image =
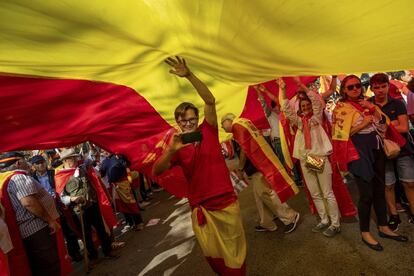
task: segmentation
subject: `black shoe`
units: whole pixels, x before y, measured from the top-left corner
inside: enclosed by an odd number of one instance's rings
[[[382,246],[378,241],[377,244],[371,244],[369,243],[361,237],[362,242],[366,244],[370,249],[377,251],[383,251],[383,248]]]
[[[270,228],[265,228],[259,225],[255,227],[255,231],[260,232],[272,232],[277,230],[277,226],[275,225],[274,227]]]
[[[389,235],[384,233],[380,231],[378,231],[378,233],[380,237],[390,239],[401,242],[406,242],[408,241],[408,237],[402,235],[394,236]]]
[[[398,215],[391,215],[388,223],[388,227],[393,231],[394,231],[394,232],[398,230],[398,227],[401,222],[401,221]]]
[[[295,216],[294,221],[291,223],[287,225],[285,225],[284,229],[284,233],[286,234],[290,233],[294,231],[297,225],[298,220],[299,222],[300,215],[298,212]]]

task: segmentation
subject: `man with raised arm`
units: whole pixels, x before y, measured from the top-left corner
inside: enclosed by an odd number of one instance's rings
[[[192,223],[195,234],[203,252],[213,270],[220,275],[245,275],[246,241],[240,213],[239,204],[231,183],[229,172],[222,154],[218,136],[218,131],[215,98],[206,85],[189,70],[184,59],[177,57],[167,59],[166,63],[172,67],[170,73],[186,79],[191,83],[205,103],[204,108],[205,119],[199,126],[199,110],[191,103],[186,102],[179,104],[174,113],[179,129],[172,137],[167,148],[154,164],[153,173],[158,176],[173,166],[181,166],[188,183],[188,198],[192,211]],[[202,139],[185,145],[182,140],[183,135],[200,131]]]

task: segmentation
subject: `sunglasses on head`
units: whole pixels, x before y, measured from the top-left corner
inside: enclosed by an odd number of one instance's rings
[[[359,89],[362,87],[361,83],[356,83],[358,84],[354,84],[348,85],[346,86],[347,90],[353,90],[354,88]]]

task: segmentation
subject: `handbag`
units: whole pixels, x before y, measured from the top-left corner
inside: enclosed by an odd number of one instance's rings
[[[324,157],[320,157],[308,154],[306,158],[306,160],[305,165],[308,169],[317,173],[322,173],[324,169],[325,163],[325,159]]]
[[[395,142],[389,139],[384,138],[383,141],[383,149],[385,154],[388,159],[392,159],[397,157],[400,153],[401,149],[399,145]]]

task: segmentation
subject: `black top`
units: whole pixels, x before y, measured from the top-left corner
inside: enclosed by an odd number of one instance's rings
[[[389,96],[388,97],[387,103],[383,106],[376,104],[375,100],[375,96],[374,96],[369,99],[369,100],[381,108],[381,109],[389,118],[392,121],[398,120],[398,116],[403,115],[407,115],[407,110],[405,105],[403,101],[395,99]],[[402,148],[401,147],[401,151],[400,156],[405,156],[414,153],[414,149],[413,146],[408,139],[408,133],[401,133],[401,134],[407,141],[406,145]]]

